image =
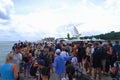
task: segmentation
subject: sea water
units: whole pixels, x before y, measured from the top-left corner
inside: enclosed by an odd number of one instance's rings
[[[13,41],[0,41],[0,64],[4,63],[5,61],[6,55],[11,52],[9,51],[12,51],[12,46],[13,46],[15,42]]]

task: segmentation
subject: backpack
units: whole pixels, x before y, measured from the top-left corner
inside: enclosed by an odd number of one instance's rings
[[[34,66],[33,62],[32,65],[30,67],[30,75],[32,76],[36,76],[36,74],[38,67],[34,67],[33,64]]]
[[[106,59],[106,51],[104,47],[100,47],[99,52],[100,54],[102,59]]]
[[[45,55],[43,51],[42,54],[41,52],[38,58],[38,60],[44,60],[45,64],[44,66],[49,67],[50,65],[50,63],[51,59],[49,54],[47,52]]]
[[[101,49],[99,48],[95,48],[94,51],[93,55],[99,57],[101,57],[102,53],[101,55]]]

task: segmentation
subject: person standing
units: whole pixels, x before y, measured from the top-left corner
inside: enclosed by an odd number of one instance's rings
[[[18,77],[17,80],[20,80],[19,74],[20,70],[20,64],[22,60],[22,55],[20,51],[21,51],[21,49],[19,45],[18,45],[14,48],[13,55],[13,59],[12,63],[16,64],[18,73]]]
[[[94,80],[96,80],[97,76],[97,72],[99,72],[98,76],[99,74],[99,80],[101,80],[101,72],[102,64],[101,53],[99,44],[97,42],[95,43],[94,44],[94,51],[92,57],[93,55],[93,59],[92,63],[93,61],[94,74]]]
[[[110,65],[113,66],[112,58],[113,54],[113,49],[111,43],[108,42],[106,45],[106,67],[105,65],[106,69],[105,70],[107,73],[108,74],[110,66]]]
[[[13,55],[9,53],[8,55],[7,53],[6,62],[0,66],[0,70],[1,78],[3,80],[16,80],[18,78],[18,74],[17,67],[16,65],[11,63],[13,59]]]
[[[49,46],[45,46],[44,49],[44,51],[40,53],[39,57],[38,55],[38,60],[42,60],[46,63],[43,65],[49,69],[49,72],[50,73],[50,69],[51,58],[49,53],[50,49],[50,47]],[[49,79],[50,78],[50,74],[49,73]]]
[[[92,73],[91,74],[92,70],[92,43],[90,41],[87,45],[86,50],[86,64],[88,64],[87,69],[86,67],[87,75],[88,73],[91,77]]]
[[[54,69],[55,67],[56,80],[61,80],[64,76],[65,78],[66,69],[65,65],[66,61],[70,60],[72,57],[69,56],[65,57],[64,57],[60,55],[61,51],[62,50],[58,49],[54,52],[59,56],[55,57],[53,65]]]
[[[30,75],[29,76],[30,72],[30,68],[32,61],[32,54],[30,53],[29,52],[28,48],[26,52],[25,50],[25,55],[23,56],[24,66],[24,77],[29,77]]]

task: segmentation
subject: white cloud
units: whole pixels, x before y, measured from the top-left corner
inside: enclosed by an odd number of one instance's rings
[[[0,18],[3,19],[9,19],[11,15],[11,13],[13,9],[13,4],[12,0],[0,0]]]
[[[0,28],[0,30],[2,29],[6,30],[11,31],[11,29],[14,31],[23,38],[28,39],[38,39],[42,37],[50,36],[65,37],[68,32],[73,33],[72,30],[73,28],[68,24],[73,24],[73,26],[77,24],[80,24],[77,28],[82,35],[94,35],[96,34],[109,32],[114,30],[115,31],[119,31],[120,29],[120,22],[119,24],[120,18],[120,1],[118,0],[107,0],[101,5],[96,5],[88,0],[81,0],[81,1],[76,3],[76,6],[69,3],[62,3],[60,7],[56,8],[49,8],[45,10],[41,11],[40,12],[38,7],[38,11],[29,13],[29,14],[13,14],[10,23],[7,25],[4,26],[7,28]],[[13,34],[12,34],[10,35],[15,35]]]

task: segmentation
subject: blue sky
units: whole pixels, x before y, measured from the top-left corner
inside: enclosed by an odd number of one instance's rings
[[[97,34],[106,33],[112,31],[120,31],[120,6],[120,0],[0,0],[0,39],[1,41],[10,40],[14,40],[12,41],[19,40],[38,40],[44,37],[49,37],[47,36],[54,37],[66,37],[66,34],[68,33],[72,34],[70,35],[72,36],[74,32],[73,31],[74,25],[82,35],[83,36],[95,35]]]

